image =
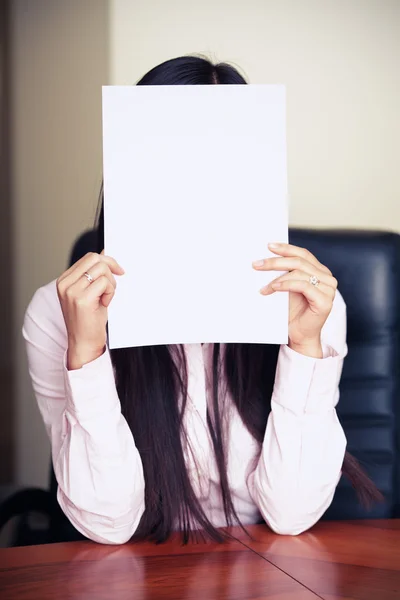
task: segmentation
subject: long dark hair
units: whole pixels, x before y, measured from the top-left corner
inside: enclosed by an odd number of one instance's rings
[[[188,378],[184,346],[155,346],[149,347],[116,349],[111,352],[122,410],[132,432],[143,463],[145,479],[145,511],[135,534],[135,538],[148,538],[158,542],[166,540],[177,524],[182,533],[184,544],[198,528],[214,540],[221,541],[225,535],[214,527],[205,514],[193,490],[186,468],[182,443],[185,439],[182,420],[186,405]],[[223,357],[218,343],[213,346],[213,419],[207,418],[219,473],[221,490],[227,525],[241,524],[233,504],[227,477],[227,457],[224,443],[221,410],[223,398],[218,385],[221,373],[226,376],[227,386],[244,424],[255,439],[262,445],[269,413],[279,349],[279,345],[228,344]],[[136,85],[179,85],[246,84],[245,80],[235,68],[225,63],[213,64],[205,58],[190,56],[170,60],[154,68],[139,81]],[[342,469],[355,488],[362,503],[367,506],[381,498],[380,492],[360,467],[356,459],[346,452]],[[98,218],[98,252],[104,248],[103,191]]]

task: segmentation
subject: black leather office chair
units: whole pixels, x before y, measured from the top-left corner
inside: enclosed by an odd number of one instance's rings
[[[290,234],[291,243],[307,248],[329,267],[338,280],[340,289],[347,306],[347,340],[349,352],[345,360],[340,386],[339,416],[348,440],[348,450],[358,458],[385,497],[385,503],[377,505],[368,513],[360,507],[349,484],[342,478],[331,506],[325,515],[325,519],[387,518],[400,517],[400,357],[399,353],[400,315],[400,235],[388,232],[344,230],[313,230],[291,229]]]
[[[338,413],[347,437],[349,451],[358,458],[385,497],[385,503],[375,505],[369,513],[361,507],[349,483],[343,477],[338,487],[332,504],[323,519],[389,518],[400,517],[400,259],[400,235],[388,232],[345,230],[316,230],[291,228],[290,243],[307,248],[332,270],[339,282],[339,288],[347,305],[348,332],[347,337],[349,352],[345,360],[340,387],[341,396],[338,408]],[[51,513],[50,526],[47,537],[50,542],[82,538],[54,503],[57,487],[54,474],[51,468],[51,483],[44,512]],[[96,234],[89,230],[77,240],[72,251],[70,262],[74,263],[87,252],[96,250]],[[0,512],[0,529],[9,512],[12,504],[9,499],[7,514]],[[23,512],[24,503],[20,503],[19,512]],[[15,543],[24,543],[20,535]]]

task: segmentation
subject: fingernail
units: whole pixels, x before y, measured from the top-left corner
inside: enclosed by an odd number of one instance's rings
[[[122,272],[122,274],[125,274],[125,269],[119,265],[120,268]]]
[[[264,260],[258,260],[256,261],[255,261],[251,264],[255,267],[262,267],[264,264]]]
[[[260,294],[264,295],[268,295],[271,291],[270,287],[268,286],[266,286],[264,287],[259,290],[260,292]]]
[[[280,247],[282,245],[278,243],[269,243],[268,246],[269,248],[276,249]]]

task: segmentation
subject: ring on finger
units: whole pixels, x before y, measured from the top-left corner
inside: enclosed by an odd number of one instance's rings
[[[317,288],[320,282],[320,280],[314,275],[310,275],[309,279],[309,283],[315,286]]]
[[[85,272],[84,275],[85,279],[86,278],[90,285],[94,280],[93,277],[89,274],[91,273]]]

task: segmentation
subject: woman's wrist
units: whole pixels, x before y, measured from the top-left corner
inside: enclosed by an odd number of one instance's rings
[[[105,344],[102,348],[86,347],[79,345],[70,342],[68,345],[67,358],[67,368],[69,371],[73,370],[77,370],[81,368],[85,365],[93,361],[102,356],[105,350]]]
[[[289,340],[288,345],[291,349],[300,354],[310,357],[319,359],[323,359],[323,351],[320,338],[319,340],[308,341],[301,344],[297,344]]]

